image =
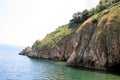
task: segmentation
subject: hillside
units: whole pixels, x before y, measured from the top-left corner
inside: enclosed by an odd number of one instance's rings
[[[89,68],[108,70],[115,69],[119,70],[120,62],[120,3],[118,3],[114,5],[99,13],[90,18],[84,22],[76,32],[76,36],[77,35],[75,39],[76,44],[74,45],[74,49],[72,54],[68,60],[67,63],[68,65],[84,67]]]
[[[47,35],[43,40],[39,40],[41,41],[35,46],[33,46],[33,49],[35,47],[35,50],[39,52],[40,51],[44,49],[49,49],[47,48],[51,49],[54,48],[57,43],[61,41],[61,39],[62,39],[66,36],[75,32],[80,25],[81,24],[71,24],[73,25],[69,24],[67,24],[62,26],[61,26],[54,31],[48,34]],[[71,26],[72,26],[72,27],[71,28]]]
[[[120,2],[118,2],[113,4],[107,8],[103,10],[99,11],[95,14],[82,18],[80,16],[83,15],[83,13],[79,13],[79,16],[72,19],[71,22],[61,27],[60,27],[53,32],[49,34],[42,40],[37,40],[33,45],[30,50],[30,48],[28,48],[24,49],[20,54],[24,54],[30,57],[41,58],[56,60],[62,60],[67,61],[67,65],[71,66],[75,66],[89,68],[107,70],[111,70],[118,69],[120,66]],[[86,9],[84,12],[85,15],[85,11],[87,13]],[[78,21],[78,20],[82,20],[83,21]]]
[[[72,52],[73,49],[72,42],[74,40],[70,39],[74,36],[73,35],[80,25],[80,23],[75,23],[73,24],[68,24],[61,26],[54,31],[46,35],[46,37],[42,40],[36,40],[36,41],[31,48],[32,49],[30,52],[30,47],[27,47],[22,51],[19,53],[21,54],[29,56],[29,57],[42,58],[57,60],[62,60],[66,61],[70,56]],[[55,53],[57,54],[54,54]]]

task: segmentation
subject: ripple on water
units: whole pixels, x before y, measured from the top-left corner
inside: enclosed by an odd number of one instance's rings
[[[32,59],[25,56],[22,56],[17,54],[18,52],[14,50],[14,51],[12,50],[8,51],[0,51],[0,80],[120,80],[120,76],[119,75],[111,74],[104,72],[93,71],[80,69],[72,68],[67,66],[66,67],[64,62],[57,61],[53,61],[36,59]]]

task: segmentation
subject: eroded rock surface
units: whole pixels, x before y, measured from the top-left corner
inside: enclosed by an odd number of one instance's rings
[[[40,51],[36,51],[35,46],[39,43],[41,43],[41,41],[36,41],[33,45],[31,49],[29,48],[24,49],[20,54],[26,55],[30,57],[41,58],[56,60],[62,60],[67,61],[67,65],[71,66],[75,66],[89,68],[105,70],[119,69],[120,67],[120,6],[116,6],[118,7],[111,9],[108,11],[99,13],[99,14],[92,17],[85,21],[76,32],[66,36],[60,41],[57,43],[56,43],[55,47],[51,49],[47,48],[47,47]]]
[[[74,49],[72,54],[68,60],[67,61],[67,65],[78,66],[82,67],[98,69],[107,70],[115,68],[116,64],[118,66],[120,66],[120,22],[116,20],[120,20],[120,9],[119,7],[118,11],[114,11],[116,10],[111,11],[107,14],[105,15],[100,18],[99,19],[98,23],[93,23],[92,19],[91,18],[88,20],[77,30],[76,35],[74,41],[77,44],[74,44]],[[111,15],[115,13],[116,15]]]
[[[53,49],[50,49],[46,48],[38,52],[39,51],[36,51],[34,46],[38,43],[40,42],[38,41],[36,41],[33,46],[32,49],[32,51],[27,55],[30,57],[42,58],[56,60],[61,60],[65,61],[69,58],[72,53],[73,49],[73,35],[75,34],[70,34],[72,35],[69,35],[65,37],[59,42],[57,43]]]

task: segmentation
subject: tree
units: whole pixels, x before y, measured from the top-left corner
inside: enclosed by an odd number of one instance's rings
[[[111,1],[113,4],[120,1],[120,0],[111,0]]]
[[[81,23],[82,19],[81,21],[81,15],[82,17],[81,12],[76,12],[78,13],[74,13],[72,17],[74,18],[71,20],[70,19],[70,23]]]
[[[83,23],[87,18],[88,20],[88,15],[89,13],[87,9],[85,9],[82,13],[81,15],[82,19],[81,17],[82,21]]]
[[[97,5],[95,9],[95,13],[101,12],[102,11],[108,7],[120,1],[120,0],[100,0],[98,5]]]
[[[70,23],[82,23],[83,22],[96,13],[103,11],[105,9],[115,3],[119,2],[120,0],[100,0],[98,5],[97,5],[95,9],[93,8],[88,11],[86,8],[83,12],[78,12],[73,14],[73,19],[70,20]]]
[[[71,22],[69,23],[81,23],[85,21],[87,18],[88,20],[89,14],[89,13],[87,9],[82,12],[78,12],[73,14],[73,19],[69,21]]]

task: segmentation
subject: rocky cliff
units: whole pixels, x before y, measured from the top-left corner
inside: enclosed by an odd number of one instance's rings
[[[112,8],[113,9],[108,9],[90,18],[82,24],[80,28],[76,31],[76,33],[74,37],[74,43],[75,41],[73,53],[67,61],[67,65],[77,66],[89,68],[100,69],[107,70],[105,69],[110,69],[119,68],[120,66],[120,5],[118,5]]]
[[[69,58],[72,53],[73,49],[73,45],[72,47],[73,43],[73,34],[69,35],[68,35],[61,40],[61,41],[56,44],[54,48],[50,49],[51,48],[45,48],[39,51],[36,51],[35,47],[38,43],[42,43],[38,40],[34,43],[30,52],[26,54],[26,55],[30,57],[41,58],[49,59],[56,60],[60,60],[65,61]],[[24,53],[26,49],[22,51]]]
[[[113,6],[91,17],[82,24],[75,32],[68,34],[61,39],[51,48],[45,47],[38,51],[36,48],[37,44],[39,44],[43,42],[41,41],[36,41],[33,45],[31,49],[26,55],[30,57],[42,58],[56,60],[62,60],[67,61],[67,65],[71,66],[75,66],[89,68],[97,69],[106,70],[118,69],[120,66],[120,4],[116,4],[118,5],[113,5]],[[23,53],[25,52],[24,50]]]
[[[26,47],[26,48],[22,50],[19,54],[22,55],[27,55],[31,52],[31,48],[30,47]]]

